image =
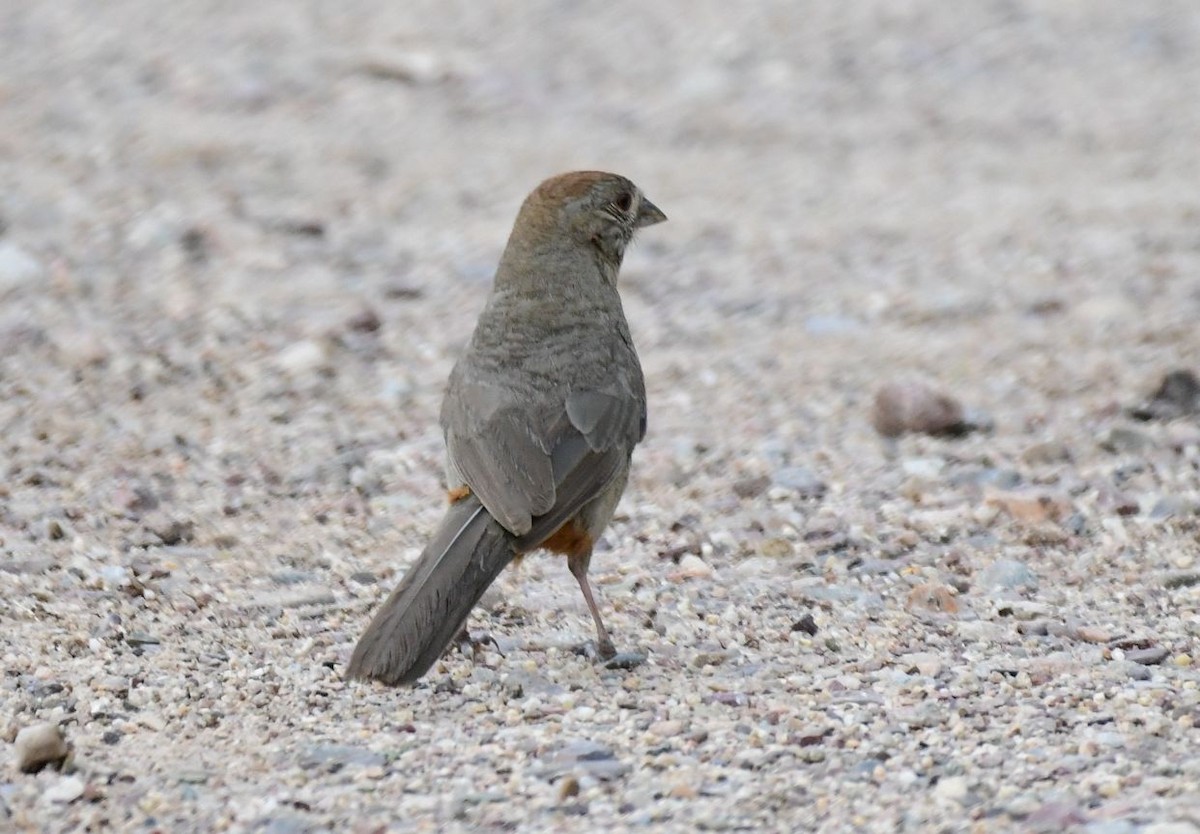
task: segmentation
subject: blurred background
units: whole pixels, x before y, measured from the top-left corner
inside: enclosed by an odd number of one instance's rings
[[[689,2],[184,2],[0,2],[0,559],[7,561],[10,668],[87,682],[97,658],[37,654],[64,630],[103,634],[109,614],[167,633],[214,604],[227,646],[264,662],[302,638],[335,672],[361,623],[438,517],[441,444],[436,418],[445,376],[472,328],[520,200],[545,176],[584,167],[628,175],[671,219],[645,233],[627,257],[622,289],[650,388],[650,427],[622,513],[592,571],[656,584],[680,562],[699,574],[781,554],[841,582],[865,560],[902,557],[935,579],[953,549],[966,585],[985,556],[1016,547],[1069,587],[1081,612],[1112,604],[1125,572],[1188,568],[1199,482],[1195,420],[1133,425],[1125,410],[1150,396],[1168,370],[1200,368],[1200,19],[1194,2]],[[877,394],[919,380],[948,397],[969,436],[951,441],[919,435],[881,443]],[[318,613],[275,640],[238,606],[309,592]],[[535,618],[580,607],[554,564],[522,578]],[[711,605],[762,603],[779,585],[764,569]],[[85,591],[145,583],[154,574],[163,607],[120,594],[98,606]],[[633,640],[647,603],[635,602],[609,625]],[[1171,619],[1164,640],[1183,653],[1191,632]],[[1035,487],[1051,490],[1050,503],[993,495]],[[551,628],[528,620],[515,634]]]

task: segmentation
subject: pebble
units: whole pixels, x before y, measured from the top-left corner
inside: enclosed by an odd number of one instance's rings
[[[960,434],[966,430],[963,407],[957,400],[921,382],[894,382],[885,384],[876,391],[871,418],[876,431],[884,437],[895,438],[907,433],[921,433],[933,435]]]
[[[1146,666],[1161,664],[1168,657],[1170,653],[1168,649],[1161,647],[1150,647],[1152,648],[1130,650],[1125,652],[1125,660]]]
[[[1083,830],[1084,834],[1135,834],[1136,830],[1135,826],[1129,820],[1108,820],[1106,821],[1094,821],[1084,826]]]
[[[682,579],[697,578],[711,578],[713,574],[713,568],[700,557],[694,554],[686,554],[680,560],[677,570],[672,572],[670,576]]]
[[[775,486],[790,490],[802,498],[814,498],[822,496],[826,492],[827,486],[812,471],[804,467],[795,466],[783,468],[775,472],[772,479]]]
[[[1111,631],[1103,628],[1092,626],[1080,626],[1075,628],[1073,634],[1076,639],[1086,642],[1101,644],[1110,642],[1114,637]]]
[[[1145,433],[1132,428],[1122,427],[1114,427],[1104,434],[1099,443],[1100,447],[1112,453],[1125,454],[1136,454],[1145,452],[1157,446],[1155,441]]]
[[[1179,570],[1169,572],[1161,575],[1159,582],[1162,586],[1168,589],[1173,589],[1189,587],[1200,584],[1200,570]]]
[[[86,786],[83,780],[75,776],[63,776],[44,791],[43,796],[48,802],[65,804],[75,801],[83,795]]]
[[[930,481],[935,480],[940,476],[946,465],[945,459],[938,457],[929,457],[927,458],[912,458],[904,460],[901,465],[902,470],[907,476],[922,478]]]
[[[630,765],[619,760],[612,749],[602,744],[584,739],[565,741],[548,755],[540,771],[540,775],[552,782],[568,774],[579,773],[603,781],[611,781],[625,776],[630,770]]]
[[[1072,509],[1070,501],[1063,496],[1039,491],[1028,490],[998,492],[991,494],[987,500],[989,504],[999,507],[1017,522],[1034,525],[1050,521],[1059,521],[1067,517]]]
[[[1120,674],[1133,680],[1142,681],[1150,680],[1154,675],[1147,666],[1134,662],[1126,660],[1114,661],[1114,665]]]
[[[938,654],[931,652],[921,652],[900,656],[899,660],[902,667],[911,670],[915,669],[918,674],[928,677],[937,677],[943,669],[943,660]]]
[[[1184,821],[1169,821],[1148,824],[1140,830],[1139,834],[1200,834],[1200,825]]]
[[[1185,518],[1200,515],[1200,501],[1193,497],[1188,496],[1168,495],[1157,499],[1152,505],[1148,515],[1153,520],[1164,520],[1170,518]]]
[[[906,602],[906,608],[911,611],[919,609],[954,615],[959,609],[953,588],[938,583],[923,583],[913,588],[908,595]]]
[[[964,804],[969,795],[969,784],[966,778],[962,776],[951,776],[940,779],[934,789],[935,795],[942,800],[959,804]]]
[[[69,748],[58,726],[50,723],[43,723],[24,728],[19,731],[14,742],[15,759],[18,770],[25,773],[34,773],[48,766],[60,767],[69,753]]]
[[[284,372],[294,375],[302,375],[324,369],[327,365],[329,360],[329,350],[326,342],[311,339],[307,339],[292,344],[281,351],[277,357],[277,363]]]
[[[736,496],[743,499],[749,499],[757,497],[763,493],[771,484],[771,479],[766,476],[758,476],[754,477],[742,478],[733,482],[732,489]]]
[[[1130,409],[1131,416],[1141,420],[1170,420],[1200,412],[1200,379],[1191,369],[1177,369],[1166,374],[1163,378],[1154,394],[1144,403]]]
[[[0,295],[27,285],[37,284],[42,280],[45,270],[39,261],[23,249],[10,242],[0,241]]]
[[[1004,637],[1006,630],[998,624],[982,620],[967,620],[955,623],[955,630],[961,639],[974,642],[997,642]]]
[[[996,614],[1000,617],[1010,617],[1017,620],[1026,622],[1043,620],[1052,613],[1052,609],[1044,604],[1026,600],[1014,600],[1012,601],[1004,601],[996,603]]]
[[[1023,587],[1036,588],[1038,584],[1037,576],[1028,566],[1019,561],[1004,559],[991,563],[978,576],[978,585],[990,590],[1013,590]]]
[[[316,744],[308,747],[299,758],[300,768],[309,769],[319,766],[330,766],[343,767],[349,765],[365,767],[376,767],[385,765],[387,761],[385,755],[360,747],[335,744]]]
[[[1022,454],[1022,460],[1026,463],[1032,465],[1061,463],[1071,461],[1072,455],[1068,446],[1059,440],[1047,440],[1029,446]]]

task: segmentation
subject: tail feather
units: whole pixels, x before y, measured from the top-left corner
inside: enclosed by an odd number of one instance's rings
[[[425,550],[381,608],[357,643],[347,670],[347,677],[378,680],[389,685],[410,684],[420,678],[435,662],[463,626],[471,610],[497,576],[515,556],[512,537],[472,497],[453,504]]]

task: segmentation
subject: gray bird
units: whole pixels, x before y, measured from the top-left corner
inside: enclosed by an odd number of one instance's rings
[[[445,438],[450,508],[425,550],[375,616],[355,648],[346,675],[396,685],[419,680],[464,627],[468,614],[500,572],[517,556],[540,548],[565,555],[595,622],[598,654],[605,659],[616,654],[586,577],[595,541],[606,527],[625,488],[633,449],[646,433],[646,400],[643,376],[616,286],[624,251],[638,229],[664,221],[667,217],[623,176],[591,171],[562,174],[542,182],[524,201],[497,270],[491,294],[469,344],[450,375],[440,418]]]

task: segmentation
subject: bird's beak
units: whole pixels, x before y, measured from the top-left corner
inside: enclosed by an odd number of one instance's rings
[[[635,227],[640,228],[656,224],[667,220],[667,216],[655,205],[647,199],[643,198],[640,203],[636,220]]]

